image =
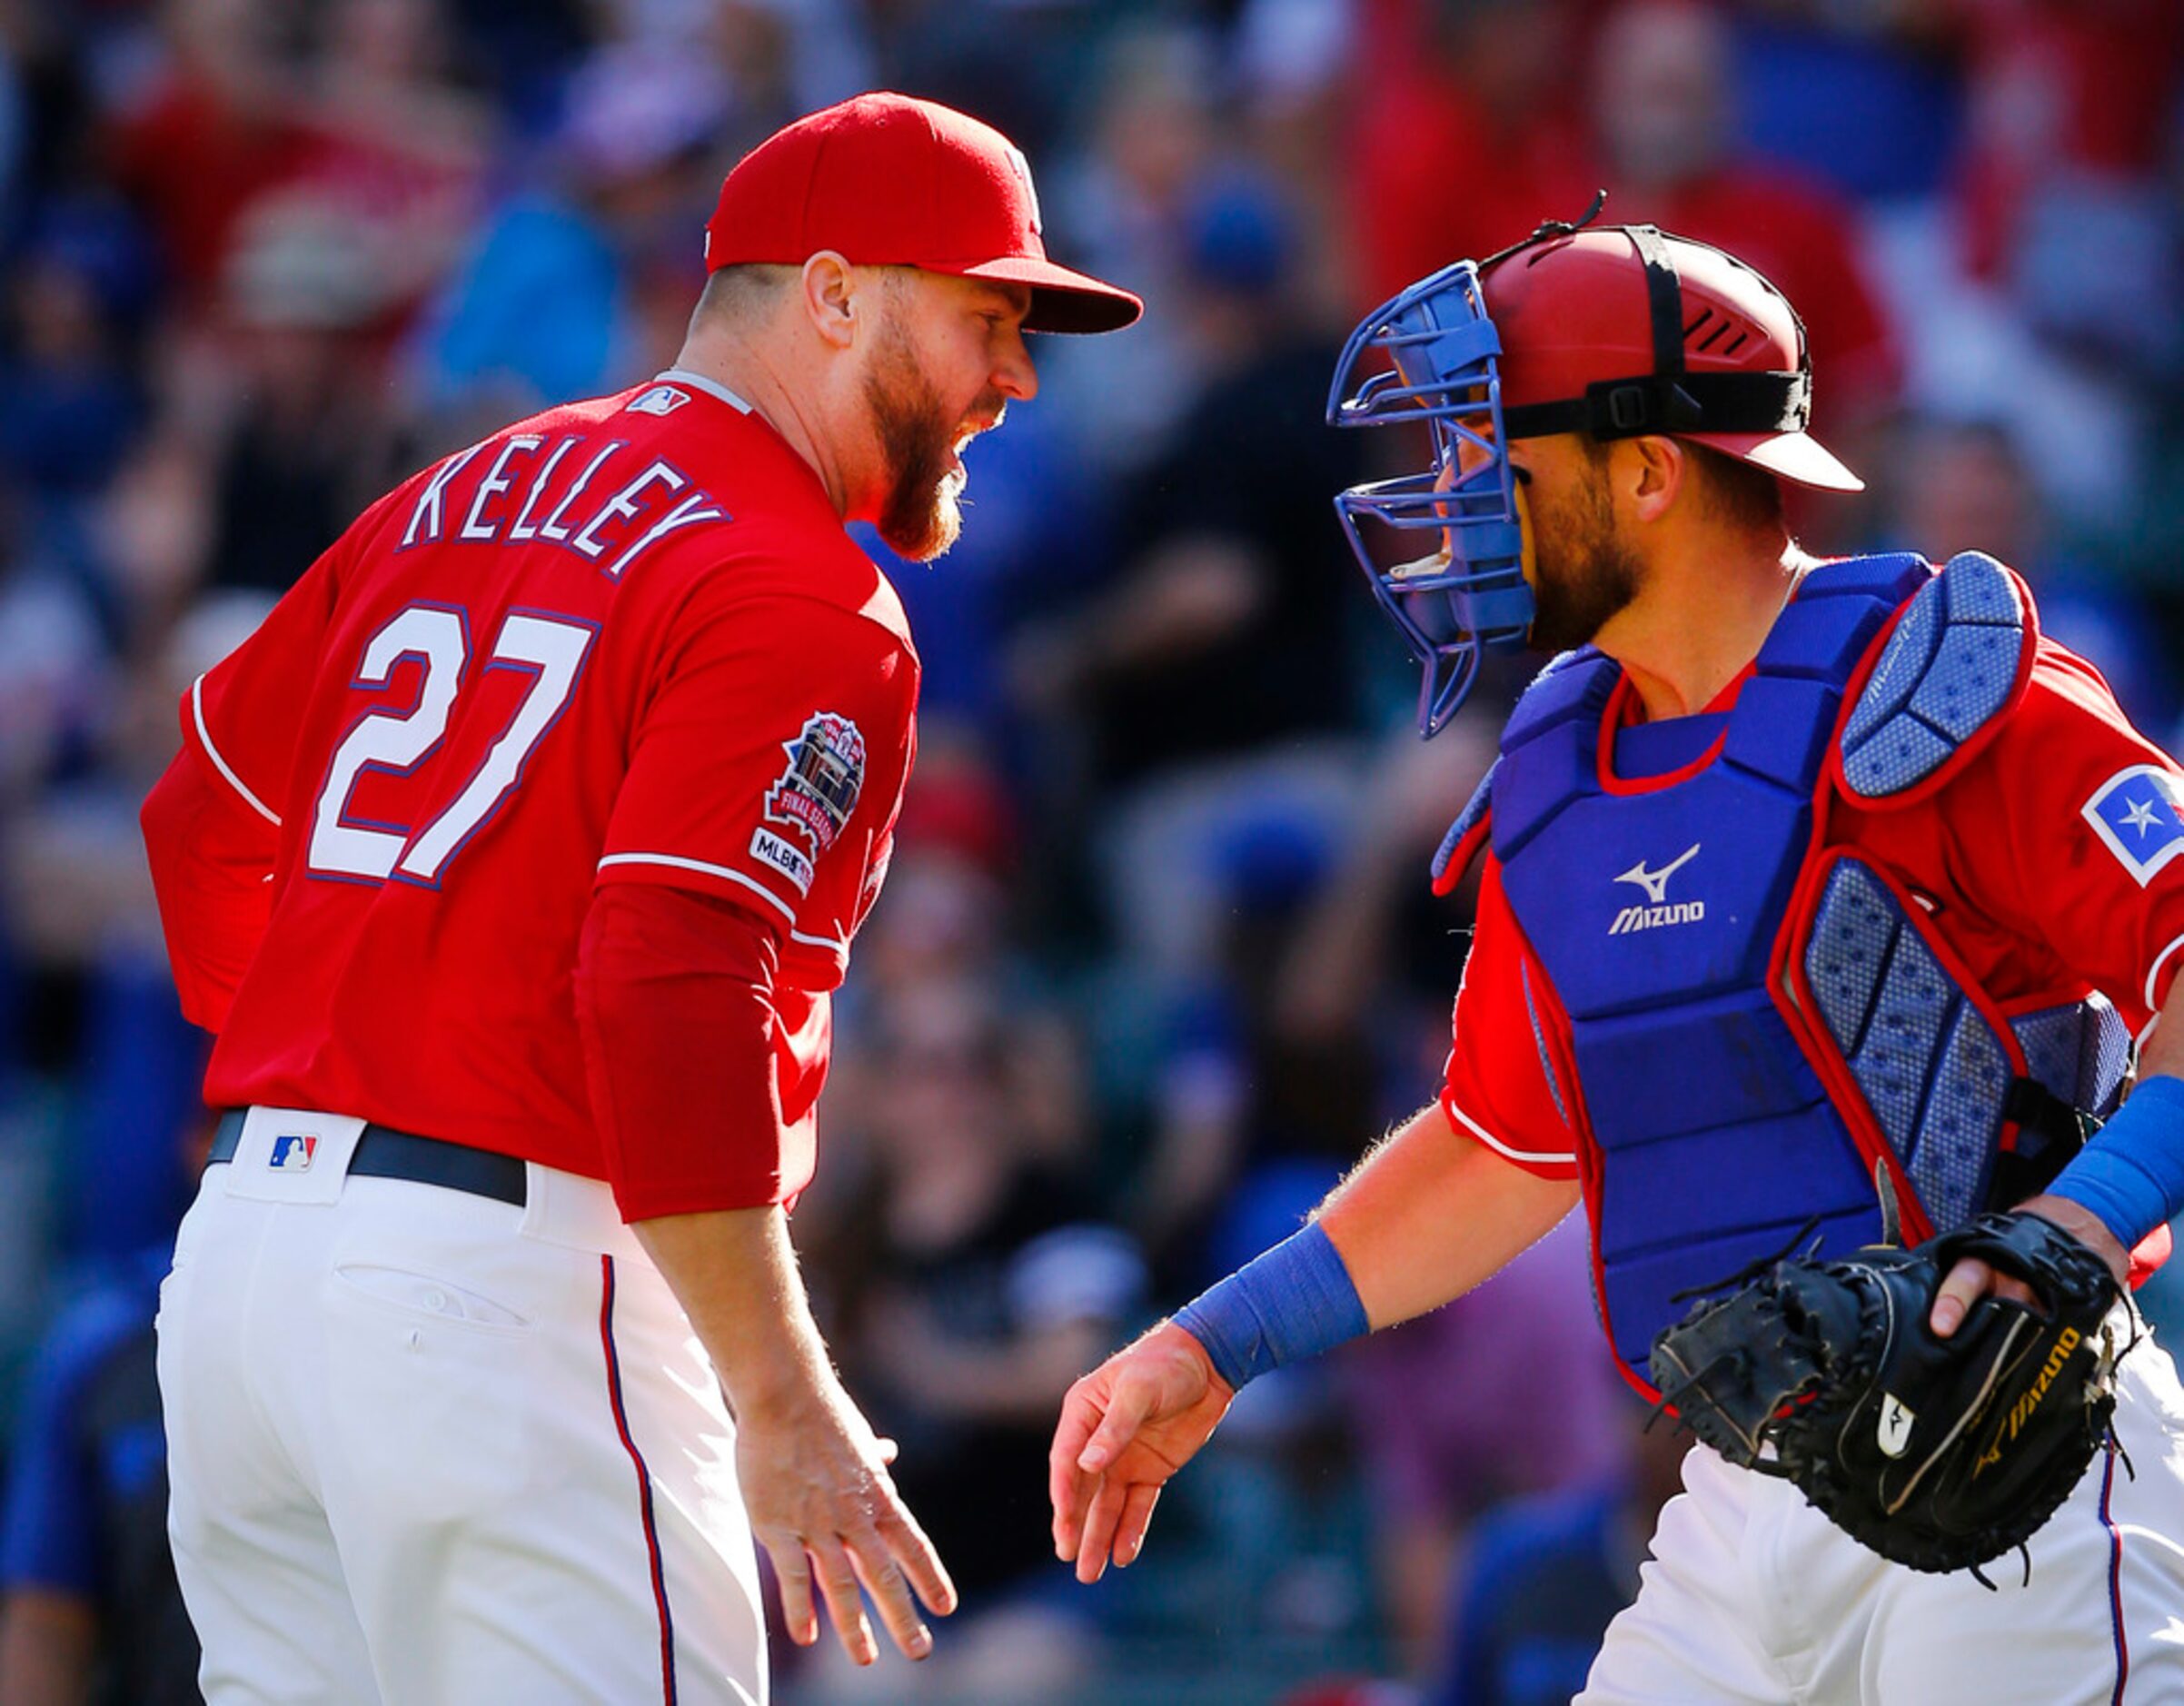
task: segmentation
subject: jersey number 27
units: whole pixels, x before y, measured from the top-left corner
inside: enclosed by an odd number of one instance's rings
[[[375,709],[358,719],[336,747],[313,808],[307,862],[313,874],[381,882],[392,878],[437,888],[448,861],[488,822],[520,783],[528,757],[565,709],[598,630],[592,625],[542,612],[512,610],[503,620],[486,668],[526,671],[532,679],[511,719],[456,796],[432,819],[415,829],[352,819],[348,813],[351,794],[364,773],[409,775],[438,749],[446,733],[469,658],[469,617],[457,607],[414,602],[394,616],[368,642],[352,686],[386,687],[401,661],[412,659],[422,666],[416,702],[408,711]]]

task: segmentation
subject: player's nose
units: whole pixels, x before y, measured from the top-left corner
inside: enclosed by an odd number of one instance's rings
[[[992,387],[1010,401],[1028,402],[1035,397],[1039,388],[1038,372],[1020,329],[1006,341],[1002,353],[997,361],[991,378]]]

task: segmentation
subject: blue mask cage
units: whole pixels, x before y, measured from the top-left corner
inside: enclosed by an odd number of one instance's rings
[[[1484,310],[1477,263],[1464,260],[1409,287],[1366,317],[1349,336],[1336,366],[1325,415],[1330,426],[1353,427],[1425,422],[1433,433],[1434,464],[1424,471],[1351,487],[1334,499],[1345,531],[1379,603],[1424,669],[1418,723],[1422,739],[1444,727],[1474,686],[1484,647],[1521,647],[1534,616],[1534,598],[1523,574],[1523,534],[1501,404],[1498,332]],[[1391,570],[1377,564],[1359,525],[1367,519],[1399,531],[1444,538],[1448,557]],[[1357,377],[1361,361],[1384,352],[1393,369]],[[1459,475],[1466,446],[1474,465]]]

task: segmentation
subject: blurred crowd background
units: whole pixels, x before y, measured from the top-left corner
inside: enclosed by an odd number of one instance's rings
[[[1115,338],[1041,341],[1042,394],[974,450],[964,541],[938,565],[896,569],[927,665],[923,751],[887,894],[859,946],[799,1245],[849,1384],[903,1449],[898,1477],[965,1590],[933,1663],[855,1678],[840,1661],[779,1648],[783,1701],[1533,1703],[1566,1700],[1639,1558],[1678,1449],[1619,1386],[1599,1348],[1574,1226],[1443,1314],[1248,1389],[1216,1445],[1168,1495],[1143,1563],[1082,1591],[1050,1559],[1042,1461],[1060,1392],[1114,1344],[1284,1233],[1375,1135],[1434,1093],[1469,915],[1425,893],[1426,857],[1488,759],[1517,660],[1429,748],[1409,731],[1415,674],[1365,597],[1327,500],[1375,469],[1321,418],[1335,351],[1350,322],[1415,277],[1587,205],[1731,247],[1782,284],[1811,328],[1820,432],[1871,481],[1863,497],[1797,505],[1809,546],[1993,550],[2031,577],[2050,630],[2091,656],[2157,740],[2184,733],[2184,9],[2170,0],[0,0],[0,1696],[12,1703],[192,1700],[192,1650],[165,1563],[152,1298],[206,1131],[196,1085],[204,1044],[177,1017],[134,826],[137,802],[176,747],[175,702],[374,494],[408,471],[540,404],[636,383],[672,354],[701,279],[699,232],[740,152],[798,113],[876,85],[940,97],[1004,127],[1033,160],[1055,253],[1143,292],[1145,322]]]

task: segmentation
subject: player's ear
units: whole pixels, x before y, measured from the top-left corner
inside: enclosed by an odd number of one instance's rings
[[[1637,521],[1654,521],[1668,512],[1693,481],[1693,458],[1673,438],[1661,435],[1644,435],[1618,441],[1613,448],[1622,452],[1619,484],[1623,487]]]
[[[806,259],[801,273],[802,303],[809,321],[823,342],[838,349],[848,349],[855,339],[858,284],[849,263],[836,251],[821,251]]]

